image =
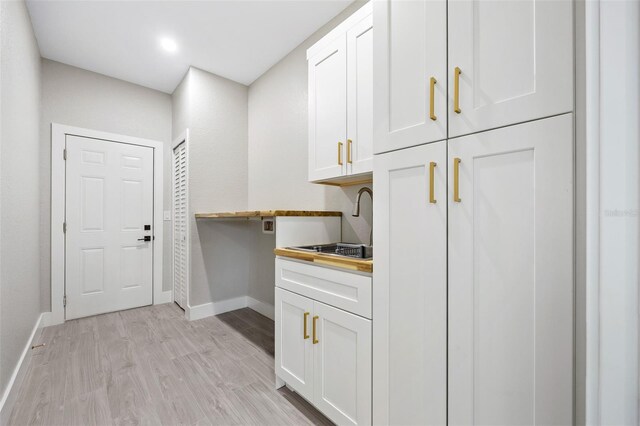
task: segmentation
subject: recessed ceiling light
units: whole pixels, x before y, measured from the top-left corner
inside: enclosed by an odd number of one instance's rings
[[[166,51],[172,53],[176,51],[177,49],[177,45],[175,41],[169,38],[164,37],[160,41],[161,47]]]

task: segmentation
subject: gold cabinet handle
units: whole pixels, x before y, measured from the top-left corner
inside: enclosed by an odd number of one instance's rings
[[[459,196],[459,166],[461,162],[461,158],[454,158],[454,175],[453,180],[454,180],[453,184],[454,188],[453,187],[454,192],[453,199],[454,202],[461,202],[461,198]]]
[[[459,67],[455,67],[454,72],[454,112],[459,113],[457,114],[461,113],[461,111],[459,103],[459,84],[460,74],[462,73],[460,68]]]
[[[437,82],[437,80],[433,77],[431,77],[430,80],[430,119],[434,121],[438,119],[437,118],[435,114],[434,102],[434,98],[435,86]]]
[[[342,154],[342,148],[343,144],[342,142],[338,142],[338,165],[343,165]]]
[[[317,338],[317,321],[319,317],[320,316],[314,316],[312,322],[313,326],[312,328],[313,338],[312,343],[315,344],[319,343],[319,341]]]
[[[352,141],[351,139],[347,139],[347,163],[352,164]]]
[[[303,336],[304,339],[308,339],[310,337],[308,333],[307,321],[310,314],[309,312],[305,312],[304,314],[303,325],[304,329]]]
[[[429,192],[429,202],[434,204],[437,203],[436,198],[435,200],[434,185],[434,174],[437,163],[433,162],[430,162],[429,177],[430,175]]]

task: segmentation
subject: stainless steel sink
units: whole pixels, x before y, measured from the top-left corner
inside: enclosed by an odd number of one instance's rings
[[[373,257],[373,247],[362,244],[356,244],[339,242],[341,243],[334,243],[328,244],[291,247],[291,249],[312,252],[335,255],[339,256],[364,259],[369,259]]]

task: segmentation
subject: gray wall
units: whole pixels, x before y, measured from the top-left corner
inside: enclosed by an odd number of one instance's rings
[[[343,211],[343,240],[353,242],[368,242],[372,215],[371,205],[368,195],[363,203],[361,218],[352,218],[350,214],[358,187],[346,187],[342,188],[308,183],[308,76],[306,50],[367,2],[356,1],[301,44],[249,86],[248,193],[248,204],[250,209],[326,209]]]
[[[174,93],[174,132],[176,136],[188,128],[190,133],[189,158],[189,194],[191,225],[191,251],[190,306],[230,299],[246,295],[250,278],[247,260],[251,255],[250,232],[245,222],[194,220],[196,212],[208,212],[242,210],[247,209],[247,87],[223,78],[192,67]]]
[[[190,306],[247,295],[273,305],[274,268],[273,261],[274,237],[260,233],[259,224],[240,221],[193,220],[194,213],[239,210],[286,209],[338,210],[343,212],[343,241],[368,242],[372,216],[371,202],[368,196],[364,198],[361,217],[353,218],[350,214],[359,186],[340,188],[308,183],[308,107],[306,50],[366,2],[360,1],[353,4],[290,53],[254,82],[249,88],[192,67],[172,96],[173,108],[173,136],[177,137],[186,128],[190,128],[190,169],[191,251]]]
[[[41,146],[40,167],[41,198],[40,203],[41,257],[42,311],[50,311],[50,205],[51,133],[51,123],[56,123],[155,140],[165,143],[164,162],[164,210],[171,210],[171,133],[172,113],[171,96],[161,92],[81,69],[42,58],[42,117],[40,125],[40,142]],[[171,222],[165,222],[164,231],[164,252],[163,289],[171,290],[172,282],[171,258],[172,246]]]
[[[0,100],[2,111],[0,142],[0,191],[1,195],[0,214],[0,337],[0,389],[4,391],[41,311],[39,271],[40,258],[39,209],[39,167],[40,146],[38,133],[40,108],[40,58],[37,43],[32,30],[30,19],[23,1],[1,1],[0,6],[0,37],[1,41]]]
[[[343,212],[342,227],[342,240],[350,242],[368,242],[372,221],[372,205],[368,195],[363,196],[361,216],[357,218],[350,216],[357,192],[363,186],[341,187],[314,184],[308,183],[308,76],[306,50],[363,5],[365,1],[356,1],[301,44],[250,85],[248,109],[249,130],[248,139],[248,205],[250,210],[271,209],[284,209],[335,210]],[[254,231],[253,276],[249,283],[249,296],[269,304],[274,304],[274,266],[272,250],[275,242],[256,227]]]

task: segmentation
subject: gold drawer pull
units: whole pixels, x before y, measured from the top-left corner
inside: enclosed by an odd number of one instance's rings
[[[454,184],[454,190],[453,201],[456,202],[461,202],[461,199],[459,195],[459,166],[461,162],[461,158],[454,158],[454,181],[453,186]]]
[[[352,164],[352,141],[351,139],[347,139],[347,163]]]
[[[317,338],[317,321],[319,317],[320,316],[314,316],[312,321],[313,325],[312,331],[313,333],[313,339],[312,343],[315,344],[319,343],[319,341]]]
[[[304,339],[308,339],[310,337],[308,333],[307,320],[310,313],[305,311],[304,316],[303,322],[304,326],[304,330],[303,335]]]
[[[430,162],[429,177],[430,175],[429,192],[429,202],[434,204],[437,203],[434,192],[434,172],[437,165],[438,164],[434,162]]]
[[[437,82],[437,81],[434,77],[430,77],[430,119],[434,121],[438,119],[437,118],[435,114],[434,100],[434,96],[435,86]]]
[[[339,165],[343,165],[342,154],[342,148],[343,144],[342,142],[338,142],[338,163]]]
[[[461,113],[461,111],[459,103],[459,84],[460,74],[462,73],[460,68],[459,67],[455,67],[454,74],[454,112],[459,113],[457,114]]]

